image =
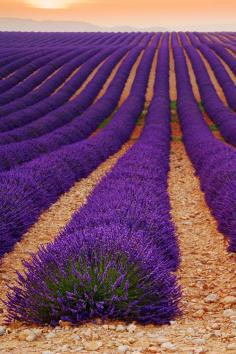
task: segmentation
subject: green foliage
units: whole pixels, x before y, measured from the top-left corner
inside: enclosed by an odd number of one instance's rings
[[[172,136],[171,140],[174,141],[178,142],[176,141],[182,141],[182,137],[180,137]]]
[[[218,129],[216,125],[214,124],[210,124],[212,125],[209,125],[210,130],[213,131],[218,131]]]
[[[171,110],[176,110],[177,106],[177,102],[176,101],[172,101],[171,100],[170,105]]]
[[[205,112],[205,109],[201,100],[199,103],[198,101],[198,105],[201,111],[204,112]]]
[[[117,111],[117,110],[118,109],[114,110],[114,112],[107,118],[99,125],[98,129],[102,129],[103,128],[110,122],[114,115]]]

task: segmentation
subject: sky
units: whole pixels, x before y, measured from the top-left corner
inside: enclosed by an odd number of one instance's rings
[[[193,29],[206,30],[222,30],[225,28],[228,30],[236,31],[236,0],[118,0],[17,0],[0,0],[0,17],[40,20],[69,21],[83,21],[102,26],[118,26],[125,25],[134,26],[139,28],[146,27],[163,27],[172,30],[184,29],[189,30]]]

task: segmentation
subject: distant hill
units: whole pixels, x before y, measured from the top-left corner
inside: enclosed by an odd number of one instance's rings
[[[85,22],[69,21],[37,21],[28,19],[6,18],[0,18],[0,31],[19,31],[52,32],[138,32],[164,32],[168,29],[160,27],[141,28],[136,28],[128,26],[124,26],[104,27],[99,26]]]

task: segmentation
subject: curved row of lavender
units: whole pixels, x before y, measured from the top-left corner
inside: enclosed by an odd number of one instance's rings
[[[48,49],[40,48],[39,50],[38,48],[32,52],[29,53],[22,57],[22,56],[18,59],[6,64],[0,68],[0,78],[3,79],[12,73],[14,73],[14,71],[27,64],[30,64],[32,61],[40,56],[43,56],[48,54]]]
[[[1,144],[8,144],[13,142],[25,140],[38,137],[50,132],[68,123],[83,113],[94,101],[114,68],[126,54],[126,49],[124,50],[119,50],[111,55],[96,73],[92,80],[88,82],[85,88],[74,98],[68,101],[64,105],[63,103],[57,108],[45,115],[26,124],[26,120],[32,119],[33,113],[30,117],[30,112],[34,112],[34,107],[30,107],[28,111],[28,115],[17,119],[17,115],[13,116],[14,124],[18,124],[22,123],[22,126],[0,134],[1,140]],[[68,89],[64,88],[67,92],[61,94],[58,90],[58,95],[54,101],[57,106],[66,96],[71,95],[69,88]],[[83,82],[86,75],[86,70],[80,70],[73,81],[78,82],[80,78]],[[42,109],[53,106],[48,104],[44,100],[41,104]],[[4,123],[9,122],[6,115]],[[75,89],[72,84],[71,92]],[[64,86],[68,87],[66,82]],[[54,96],[56,96],[56,94],[52,96],[52,101]],[[19,112],[20,116],[21,112]],[[1,120],[0,125],[1,127]]]
[[[18,85],[19,89],[20,88],[18,96],[13,99],[8,103],[6,103],[7,97],[5,97],[5,101],[0,107],[0,116],[10,115],[12,113],[34,105],[45,99],[50,102],[49,97],[53,94],[55,95],[54,91],[60,87],[73,73],[77,69],[96,54],[98,54],[98,49],[86,49],[79,55],[75,56],[70,59],[69,60],[67,56],[67,62],[64,62],[64,56],[61,57],[54,61],[54,67],[52,72],[48,78],[44,79],[44,74],[43,77],[44,81],[37,87],[31,92],[27,92],[28,90],[25,84],[25,81],[30,87],[34,82],[34,78],[29,77],[28,79]],[[42,72],[38,73],[37,77],[41,77],[41,73]],[[6,92],[7,94],[10,92]]]
[[[40,101],[36,104],[25,109],[4,117],[0,118],[0,132],[4,132],[28,124],[41,117],[45,117],[46,113],[50,115],[51,111],[59,113],[64,111],[69,117],[69,113],[74,111],[77,113],[82,112],[84,108],[82,103],[78,102],[78,97],[70,102],[67,102],[70,97],[78,90],[95,68],[108,57],[109,62],[100,69],[96,76],[90,83],[94,81],[99,75],[100,82],[97,78],[96,86],[94,83],[94,90],[99,92],[104,83],[104,81],[109,75],[112,69],[128,50],[127,48],[121,48],[114,52],[113,49],[109,48],[95,55],[85,63],[68,81],[64,83],[63,88],[53,95]],[[91,97],[87,104],[91,104]],[[103,72],[107,73],[105,76]],[[65,105],[66,101],[68,105]],[[86,98],[84,98],[85,102]]]
[[[0,86],[0,94],[1,92],[0,102],[1,106],[13,101],[26,94],[36,87],[45,79],[50,75],[58,68],[67,62],[71,59],[86,51],[81,48],[80,49],[55,51],[52,53],[39,58],[24,66],[15,71],[13,75],[1,81]],[[0,113],[2,117],[2,112],[0,112]],[[47,69],[45,72],[45,67]]]
[[[197,33],[194,33],[199,39],[203,44],[206,44],[218,54],[228,65],[235,75],[236,75],[236,66],[235,57],[222,45],[217,42],[218,43],[210,43],[204,39],[206,38],[202,37],[204,36]]]
[[[19,275],[19,285],[12,288],[8,303],[8,320],[16,319],[30,322],[56,324],[61,320],[79,323],[99,317],[159,324],[167,323],[179,313],[177,305],[180,295],[175,278],[171,273],[179,265],[179,252],[170,215],[170,206],[167,189],[167,176],[169,168],[170,138],[169,59],[168,34],[163,40],[158,56],[154,94],[142,135],[130,150],[120,159],[114,168],[95,189],[85,206],[75,214],[63,233],[52,243],[41,249],[32,259],[32,264],[26,263],[26,275]]]
[[[43,156],[6,173],[0,173],[0,213],[1,217],[0,222],[0,256],[11,249],[32,224],[36,222],[41,212],[50,206],[60,195],[64,193],[77,181],[85,177],[95,169],[99,164],[117,151],[130,136],[135,126],[137,120],[143,110],[144,106],[146,89],[152,62],[156,47],[153,45],[146,49],[139,66],[129,96],[114,116],[110,123],[96,135],[77,143],[66,146],[56,151]]]
[[[32,49],[30,48],[18,48],[17,50],[14,48],[4,49],[4,50],[0,48],[0,68],[14,61],[14,60],[21,59],[26,55],[30,53],[32,53]],[[35,50],[33,51],[34,53],[35,51]]]
[[[189,57],[191,61],[197,82],[203,105],[207,113],[217,126],[222,135],[227,142],[235,146],[236,146],[236,113],[232,111],[229,107],[225,106],[216,91],[213,85],[207,70],[198,52],[193,46],[189,45],[184,45],[184,48]]]
[[[134,48],[125,58],[103,96],[92,105],[82,114],[72,119],[72,121],[58,128],[47,134],[47,129],[49,126],[51,131],[54,125],[44,124],[42,130],[42,124],[34,124],[34,136],[36,136],[38,130],[41,136],[38,138],[28,139],[21,142],[0,146],[0,171],[8,170],[18,165],[31,160],[42,154],[45,154],[60,148],[62,146],[77,142],[86,138],[95,131],[101,123],[113,113],[117,106],[128,76],[132,67],[141,51],[141,48]],[[18,135],[22,140],[28,137],[22,133],[28,130],[26,129],[18,129]],[[12,135],[10,131],[9,137],[17,138],[16,132],[14,130]],[[6,133],[5,136],[5,140],[3,137],[1,143],[3,144],[6,140]],[[90,89],[93,94],[93,85]],[[63,123],[62,117],[59,122]]]
[[[224,92],[227,101],[229,105],[232,109],[236,111],[236,86],[232,80],[230,76],[223,65],[220,60],[217,56],[215,52],[206,45],[201,44],[199,40],[198,42],[192,33],[188,35],[192,43],[196,48],[200,50],[204,57],[206,58],[210,65],[216,77]],[[184,37],[182,37],[182,40],[184,40]]]
[[[42,68],[45,65],[49,63],[53,64],[54,60],[63,55],[69,54],[67,49],[62,49],[64,50],[56,50],[47,54],[43,56],[38,57],[34,60],[15,71],[13,75],[10,75],[10,77],[6,78],[0,82],[0,92],[1,94],[19,83],[27,78],[36,71],[36,75],[37,74],[37,70]],[[72,53],[71,57],[75,54],[73,50],[68,51]],[[78,49],[77,52],[79,52]],[[1,100],[0,103],[2,103]]]
[[[229,33],[222,33],[224,32],[219,33],[215,32],[214,34],[213,32],[213,36],[209,34],[208,34],[207,38],[208,42],[212,44],[212,42],[215,44],[221,45],[225,48],[228,49],[232,49],[235,53],[235,33],[232,33],[233,37],[234,38],[230,38],[229,35]],[[198,33],[202,36],[204,34],[200,33]]]
[[[217,221],[220,232],[226,235],[229,241],[229,251],[236,252],[236,150],[214,137],[203,117],[194,96],[191,85],[187,66],[183,50],[178,43],[176,37],[172,36],[172,46],[174,55],[177,84],[177,107],[180,119],[184,143],[190,158],[200,179],[202,190],[204,191],[206,200],[211,210]]]

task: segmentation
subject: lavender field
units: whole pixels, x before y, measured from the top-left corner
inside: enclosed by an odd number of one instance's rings
[[[236,352],[236,149],[236,34],[228,32],[204,33],[197,32],[145,33],[66,33],[0,32],[0,299],[0,353],[163,353],[167,352],[188,353],[213,353]],[[72,340],[71,334],[78,336]]]

